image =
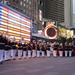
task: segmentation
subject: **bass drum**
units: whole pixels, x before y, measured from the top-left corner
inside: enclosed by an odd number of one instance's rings
[[[57,35],[57,29],[53,26],[47,26],[45,29],[45,36],[46,36],[50,39],[55,39]]]

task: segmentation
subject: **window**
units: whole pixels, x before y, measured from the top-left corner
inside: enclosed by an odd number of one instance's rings
[[[27,0],[23,0],[25,1]]]
[[[25,13],[25,8],[24,11]]]
[[[28,11],[26,11],[26,14],[28,14]]]
[[[20,5],[22,5],[22,2],[20,2]]]
[[[22,8],[20,8],[20,11],[22,11]]]
[[[28,0],[27,0],[27,4],[28,2]]]
[[[28,4],[27,7],[28,9]]]
[[[4,1],[0,1],[2,4],[3,2]]]
[[[30,17],[31,16],[31,12],[29,12]]]
[[[8,1],[7,5],[10,6],[10,3]]]
[[[27,4],[24,4],[24,8],[25,6]]]
[[[29,4],[31,4],[31,1],[29,1]]]
[[[4,3],[5,4],[8,2],[5,0]]]
[[[15,2],[15,0],[12,1]]]
[[[18,6],[16,6],[17,11],[18,10]]]
[[[31,7],[29,7],[29,10],[31,10]]]
[[[15,8],[15,5],[13,5],[13,8]]]
[[[18,5],[18,0],[16,2]]]

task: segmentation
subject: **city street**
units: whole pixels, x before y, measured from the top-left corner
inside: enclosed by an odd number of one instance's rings
[[[39,57],[41,58],[31,58],[23,59],[17,60],[19,59],[4,62],[1,66],[0,64],[0,75],[75,75],[75,57],[61,57],[63,58],[59,57],[56,57],[56,58],[52,56],[50,58],[44,57],[46,58]]]
[[[75,0],[0,0],[0,75],[75,75]],[[32,58],[29,58],[30,57]],[[27,59],[24,59],[25,58]]]

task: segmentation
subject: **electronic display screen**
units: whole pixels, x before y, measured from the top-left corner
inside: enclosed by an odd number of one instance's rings
[[[30,41],[30,30],[31,20],[28,18],[22,15],[17,13],[10,9],[0,4],[0,32],[2,32],[7,35],[13,37],[17,38],[18,39],[23,38],[28,41]]]

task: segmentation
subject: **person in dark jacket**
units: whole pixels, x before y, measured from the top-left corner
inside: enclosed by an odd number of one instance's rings
[[[42,57],[45,57],[45,54],[46,48],[43,42],[41,45],[42,55]]]
[[[34,40],[32,43],[32,57],[36,57],[36,42]]]
[[[65,42],[64,48],[65,50],[65,57],[69,56],[68,55],[69,47],[68,42]]]
[[[9,52],[10,48],[9,44],[9,40],[6,36],[5,41],[5,60],[9,60]]]
[[[27,50],[28,50],[28,46],[26,42],[22,45],[23,49],[23,58],[26,58]]]
[[[12,38],[11,45],[11,55],[13,60],[17,59],[16,58],[16,54],[17,48],[17,43],[15,38]]]
[[[3,36],[1,32],[0,34],[0,64],[4,63],[3,62],[3,60],[4,48],[5,44],[3,40]]]
[[[28,47],[28,58],[31,58],[31,53],[33,44],[29,42],[28,45],[27,49]]]
[[[72,43],[69,43],[69,57],[73,56],[72,55],[73,47]]]
[[[53,48],[53,56],[56,57],[57,56],[58,44],[55,42],[54,41]]]
[[[58,48],[60,57],[63,57],[63,45],[64,44],[60,43]]]
[[[21,41],[19,41],[18,46],[18,58],[21,59],[22,57],[22,53],[23,49]]]
[[[37,42],[36,47],[37,53],[37,57],[40,57],[40,44],[41,43]]]
[[[75,56],[75,42],[73,45],[73,50],[72,55]]]
[[[49,42],[47,42],[46,49],[47,53],[47,57],[50,57],[50,47],[51,47]]]
[[[10,61],[11,57],[11,48],[12,44],[10,39],[8,39],[9,47],[9,53],[8,58]]]

